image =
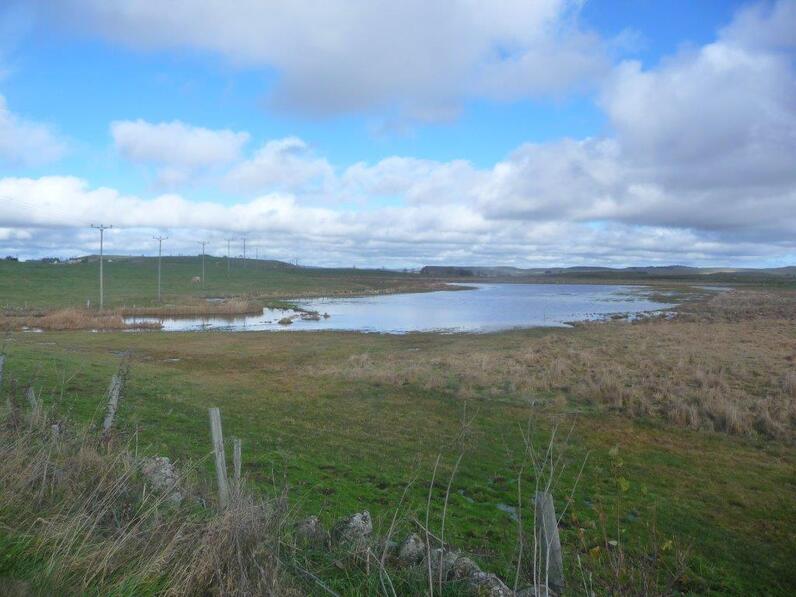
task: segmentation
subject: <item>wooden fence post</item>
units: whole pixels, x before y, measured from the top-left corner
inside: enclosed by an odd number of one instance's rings
[[[30,407],[30,421],[31,429],[38,421],[42,412],[42,406],[39,397],[37,398],[34,388],[32,386],[28,386],[26,393],[26,397]]]
[[[562,556],[562,552],[553,499],[549,492],[545,491],[536,493],[535,500],[535,519],[537,543],[540,548],[542,568],[539,575],[539,580],[558,593],[564,589],[564,580]]]
[[[235,490],[236,494],[239,494],[241,489],[241,477],[242,455],[242,443],[240,439],[234,437],[233,442],[233,454],[234,476]]]
[[[26,393],[26,397],[29,404],[31,410],[35,410],[37,406],[37,399],[34,388],[32,386],[28,386]]]
[[[210,408],[209,413],[212,439],[219,494],[219,501],[222,509],[226,509],[229,504],[229,493],[223,437],[220,410],[217,408]]]
[[[106,436],[112,426],[124,386],[124,375],[121,371],[113,376],[107,394],[107,409],[105,418],[103,424],[103,436]]]
[[[2,386],[3,375],[4,367],[6,356],[5,354],[0,354],[0,386]]]

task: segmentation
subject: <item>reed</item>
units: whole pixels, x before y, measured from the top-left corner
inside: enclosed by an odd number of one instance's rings
[[[88,330],[158,329],[161,325],[151,322],[142,322],[134,324],[129,324],[125,322],[121,314],[113,312],[103,313],[81,309],[72,308],[68,309],[61,309],[40,313],[24,314],[20,313],[0,314],[0,330],[38,329],[52,331]]]

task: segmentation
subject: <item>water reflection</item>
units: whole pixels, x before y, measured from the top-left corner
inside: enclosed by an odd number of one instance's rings
[[[322,314],[319,318],[303,318],[293,311],[265,309],[262,314],[235,317],[223,316],[167,319],[145,318],[129,318],[127,322],[140,321],[159,321],[165,331],[213,330],[236,331],[275,330],[348,330],[368,332],[403,333],[419,331],[468,332],[486,332],[521,327],[563,327],[569,322],[606,317],[632,316],[641,312],[664,309],[672,304],[658,291],[647,288],[613,285],[523,284],[476,284],[474,290],[465,291],[386,295],[370,297],[303,300],[297,302],[302,308]],[[293,316],[293,322],[288,325],[279,324],[280,320]]]

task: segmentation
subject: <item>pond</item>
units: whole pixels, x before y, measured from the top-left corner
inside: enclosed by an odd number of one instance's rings
[[[127,318],[128,324],[137,321],[161,322],[164,331],[219,330],[223,331],[292,330],[341,330],[388,333],[429,332],[486,332],[525,327],[564,327],[570,322],[621,316],[633,317],[639,313],[665,309],[676,301],[659,290],[639,286],[567,284],[473,284],[469,290],[371,296],[366,297],[317,299],[293,301],[302,309],[320,314],[320,318],[302,318],[300,313],[289,310],[265,309],[262,314],[234,317],[181,318],[177,319]],[[286,317],[293,319],[290,325],[279,324]]]

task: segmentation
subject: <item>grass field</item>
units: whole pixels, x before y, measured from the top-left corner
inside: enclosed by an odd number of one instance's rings
[[[145,453],[200,462],[207,483],[211,478],[207,407],[221,407],[225,434],[243,439],[245,472],[252,486],[265,495],[286,487],[295,513],[318,513],[325,522],[368,508],[381,529],[386,529],[408,484],[399,519],[402,533],[423,520],[435,459],[441,454],[430,519],[438,530],[448,477],[460,453],[463,457],[453,482],[446,518],[446,541],[474,555],[484,568],[514,580],[519,527],[511,512],[520,491],[533,491],[524,442],[528,428],[536,446],[545,447],[555,430],[563,468],[553,491],[560,509],[573,496],[561,525],[568,577],[576,582],[591,573],[595,590],[633,594],[640,586],[630,571],[649,569],[662,591],[701,594],[792,594],[796,585],[796,466],[793,362],[796,355],[796,325],[792,293],[751,293],[689,309],[676,321],[590,325],[568,330],[530,330],[484,335],[415,334],[390,336],[349,333],[70,333],[13,334],[6,337],[7,366],[3,392],[10,395],[32,381],[60,418],[85,422],[99,417],[107,383],[127,351],[132,372],[120,415],[121,433]],[[367,592],[367,581],[322,564],[316,570],[337,590]],[[679,556],[688,563],[684,574],[673,573]],[[22,574],[6,561],[4,575]]]
[[[226,259],[207,256],[205,283],[192,283],[193,277],[202,275],[202,257],[164,257],[162,261],[162,303],[189,303],[208,297],[246,297],[270,299],[300,296],[327,296],[402,291],[418,291],[434,286],[435,282],[416,275],[378,270],[301,268],[273,261],[231,259],[229,272]],[[95,309],[99,302],[99,261],[90,257],[87,262],[71,264],[51,264],[39,262],[13,262],[0,260],[0,309],[31,309],[84,308],[88,300]],[[105,308],[157,306],[157,258],[106,257],[104,268],[105,292]]]

